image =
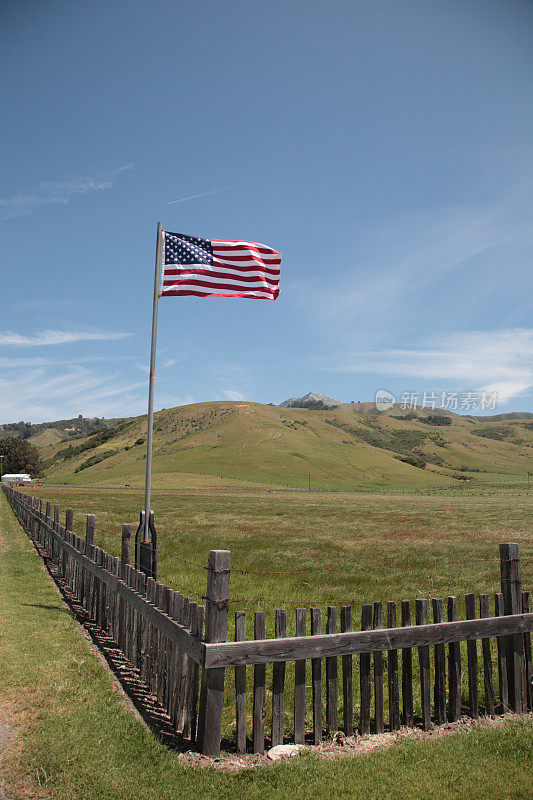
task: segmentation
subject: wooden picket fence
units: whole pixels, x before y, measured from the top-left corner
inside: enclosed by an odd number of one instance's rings
[[[87,514],[85,538],[73,533],[73,510],[66,511],[65,526],[59,522],[59,507],[9,487],[3,489],[19,521],[44,555],[53,563],[90,618],[111,637],[167,712],[176,732],[206,755],[219,755],[227,668],[233,668],[236,705],[235,739],[237,752],[264,753],[266,740],[271,746],[288,741],[319,744],[324,734],[324,704],[326,736],[336,733],[342,712],[342,729],[348,737],[355,732],[354,656],[359,658],[358,726],[360,734],[385,731],[385,695],[388,695],[388,729],[421,724],[424,729],[458,719],[463,711],[461,642],[467,642],[468,712],[475,717],[480,713],[478,666],[483,668],[484,713],[491,715],[511,710],[520,713],[533,709],[533,679],[531,645],[533,626],[529,592],[522,591],[519,549],[515,543],[500,544],[501,592],[494,597],[494,615],[490,616],[489,595],[479,594],[477,614],[475,594],[465,595],[466,620],[457,620],[457,597],[447,597],[446,608],[442,598],[431,599],[432,623],[427,599],[415,599],[415,619],[412,625],[410,600],[401,601],[401,627],[396,602],[387,602],[385,617],[381,601],[361,606],[361,630],[352,631],[352,605],[341,606],[339,632],[336,606],[329,606],[323,634],[320,608],[295,608],[295,636],[287,636],[287,610],[275,610],[275,638],[266,638],[266,613],[254,612],[254,640],[246,640],[246,612],[236,611],[234,641],[228,641],[231,566],[229,551],[212,550],[207,561],[206,608],[130,565],[131,526],[123,526],[121,559],[114,557],[94,545],[95,517]],[[286,663],[294,662],[293,706],[291,712],[292,730],[286,730]],[[268,689],[272,697],[270,737],[265,730]],[[306,730],[306,702],[312,699],[312,730]],[[307,662],[311,664],[311,699],[306,692]],[[421,720],[415,719],[415,688],[421,702]],[[247,685],[247,666],[254,668],[251,693]],[[497,687],[493,659],[492,637],[496,641]],[[251,732],[247,727],[247,704],[252,706]],[[267,683],[267,665],[272,665],[271,678]],[[477,640],[481,640],[481,663],[479,659]],[[308,615],[311,635],[307,635]]]

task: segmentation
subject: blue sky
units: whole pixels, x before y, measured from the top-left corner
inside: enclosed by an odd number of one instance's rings
[[[403,0],[353,1],[231,0],[80,3],[4,0],[0,12],[2,182],[0,202],[2,312],[0,326],[0,422],[94,415],[109,417],[143,413],[146,403],[156,221],[161,220],[166,229],[209,238],[243,238],[265,243],[283,252],[281,295],[276,302],[233,299],[165,298],[161,300],[155,408],[217,398],[275,402],[313,390],[344,400],[371,400],[381,387],[395,393],[499,393],[497,411],[533,410],[532,206],[533,192],[533,3],[516,0]]]

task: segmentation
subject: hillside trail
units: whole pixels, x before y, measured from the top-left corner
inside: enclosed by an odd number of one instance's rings
[[[281,438],[282,432],[270,431],[267,436],[253,442],[254,445],[257,445],[264,441],[275,438]],[[254,416],[254,410],[247,404],[238,404],[237,407],[245,416]],[[244,442],[240,448],[237,456],[232,461],[234,462],[241,458],[245,447],[252,443],[250,442]],[[260,433],[264,428],[260,426],[256,428],[251,428],[246,432],[246,436],[252,435],[255,433]]]

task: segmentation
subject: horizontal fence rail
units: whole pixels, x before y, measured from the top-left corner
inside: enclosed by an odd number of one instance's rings
[[[438,645],[504,635],[522,634],[533,631],[533,613],[512,615],[416,626],[334,634],[241,641],[204,645],[202,664],[207,668],[241,666],[305,659],[335,657],[431,645]]]
[[[345,734],[379,732],[420,724],[424,729],[458,719],[463,712],[479,716],[481,694],[484,713],[533,710],[533,675],[531,649],[533,625],[529,592],[522,592],[518,544],[500,544],[501,592],[495,595],[492,616],[488,594],[465,596],[466,620],[457,619],[457,597],[422,599],[411,601],[365,604],[361,607],[361,630],[353,630],[351,605],[341,606],[339,631],[336,606],[329,606],[323,621],[321,608],[295,608],[295,636],[287,636],[288,619],[285,608],[275,610],[274,638],[266,638],[266,612],[254,612],[253,621],[254,639],[247,639],[247,620],[245,611],[235,612],[234,641],[229,641],[230,551],[212,550],[208,556],[205,608],[130,565],[131,526],[123,525],[121,559],[113,557],[95,545],[95,516],[87,514],[85,538],[73,533],[73,511],[66,510],[65,527],[59,523],[59,507],[9,487],[3,489],[21,525],[52,564],[94,622],[108,633],[168,714],[176,731],[207,755],[220,754],[223,715],[233,701],[236,751],[263,753],[267,744],[272,746],[288,741],[319,744],[324,735],[334,735],[340,726]],[[228,682],[227,667],[234,671],[234,682]]]

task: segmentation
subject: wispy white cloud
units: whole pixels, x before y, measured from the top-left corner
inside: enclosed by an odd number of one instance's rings
[[[452,388],[463,388],[498,393],[500,403],[505,403],[511,399],[526,394],[533,386],[533,329],[516,328],[487,331],[456,332],[430,340],[421,348],[401,349],[386,349],[346,353],[326,367],[337,372],[352,373],[370,373],[445,382]]]
[[[120,340],[134,335],[130,333],[97,331],[69,331],[47,330],[32,336],[27,336],[17,333],[9,331],[0,332],[0,345],[20,347],[46,346],[64,344],[85,341],[107,341]]]
[[[24,358],[10,358],[0,357],[0,368],[7,369],[17,369],[29,367],[38,367],[51,366],[53,362],[47,358],[36,357]]]
[[[216,378],[220,388],[218,390],[216,396],[220,397],[219,391],[227,400],[242,401],[248,399],[252,396],[253,392],[252,382],[250,373],[248,369],[239,364],[218,362],[220,363],[211,364],[209,368]]]
[[[407,324],[413,324],[431,308],[439,309],[438,317],[444,319],[443,298],[457,280],[453,311],[464,307],[464,313],[473,314],[470,292],[497,291],[508,268],[527,279],[531,258],[518,258],[522,248],[533,245],[533,232],[525,210],[530,205],[523,194],[518,197],[509,194],[500,204],[482,208],[471,207],[441,208],[415,212],[389,220],[380,220],[360,226],[353,231],[354,247],[350,252],[337,255],[335,263],[328,265],[328,272],[314,282],[308,275],[304,284],[293,286],[294,292],[316,323],[327,325],[330,334],[347,339],[355,335],[366,341],[382,341]],[[335,280],[329,280],[329,272],[335,273]],[[469,282],[468,290],[461,290]]]
[[[111,170],[101,171],[94,176],[76,177],[57,182],[45,182],[29,189],[27,193],[23,193],[10,197],[0,197],[0,220],[6,220],[16,217],[28,215],[43,206],[54,204],[66,204],[75,196],[83,195],[89,192],[111,189],[120,174],[133,168],[133,164],[127,163]]]
[[[36,368],[25,371],[0,375],[0,419],[3,423],[23,419],[35,422],[72,417],[81,413],[85,416],[123,416],[143,413],[146,402],[143,391],[145,383],[118,379],[116,375],[100,375],[84,367],[72,367],[51,375],[49,369]]]
[[[242,401],[246,400],[246,396],[241,392],[237,390],[223,390],[222,394],[223,394],[226,399],[233,401]]]
[[[103,362],[124,362],[133,360],[136,356],[127,356],[123,355],[111,356],[107,355],[103,356],[86,356],[80,357],[76,355],[70,358],[34,357],[6,357],[0,356],[0,368],[7,369],[18,369],[26,367],[50,367],[56,369],[60,367]]]

